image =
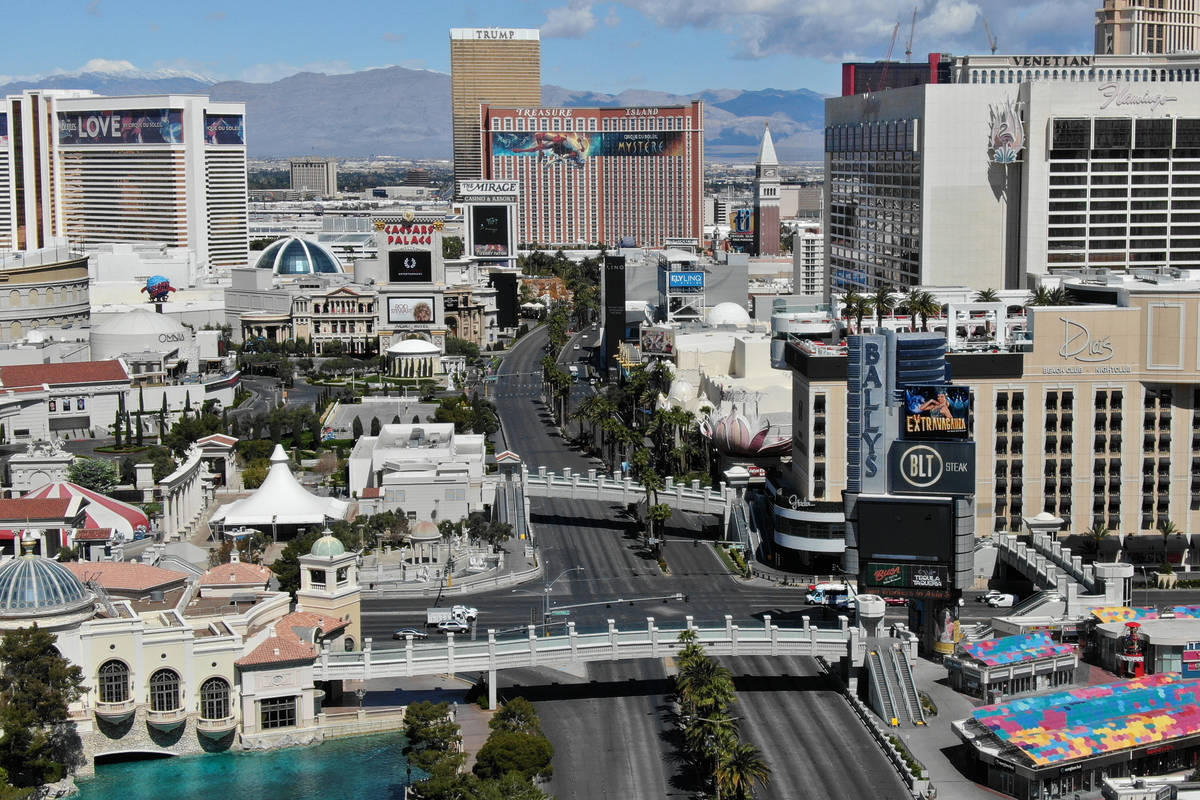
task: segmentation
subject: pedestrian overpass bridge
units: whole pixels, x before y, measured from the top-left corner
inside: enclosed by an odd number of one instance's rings
[[[761,624],[738,626],[727,614],[723,626],[697,627],[690,616],[682,623],[659,626],[651,616],[642,627],[619,629],[611,619],[605,632],[577,633],[574,623],[567,623],[567,634],[539,637],[533,624],[521,638],[497,638],[495,630],[488,630],[486,641],[462,641],[448,633],[443,644],[416,646],[410,636],[402,648],[374,650],[368,638],[362,651],[334,652],[326,646],[314,665],[314,680],[360,680],[476,672],[488,672],[489,707],[496,707],[496,670],[634,659],[659,659],[674,656],[683,646],[678,640],[679,633],[687,628],[695,632],[697,641],[710,656],[820,656],[832,662],[861,667],[865,659],[864,632],[843,616],[837,628],[817,628],[805,616],[800,627],[781,628],[765,615]]]

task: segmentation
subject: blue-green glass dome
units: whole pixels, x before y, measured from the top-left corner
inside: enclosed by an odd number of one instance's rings
[[[295,237],[285,237],[269,244],[257,260],[255,267],[261,269],[271,269],[275,275],[288,276],[319,274],[342,274],[344,270],[336,255],[323,246],[315,242]]]
[[[5,618],[40,615],[76,610],[92,602],[92,595],[79,578],[63,565],[47,558],[31,555],[16,558],[0,567],[0,616]]]

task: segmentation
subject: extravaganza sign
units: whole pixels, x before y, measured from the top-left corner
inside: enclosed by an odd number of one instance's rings
[[[432,283],[432,252],[425,250],[421,251],[392,251],[388,253],[389,283]]]
[[[909,439],[966,439],[969,434],[970,392],[967,387],[946,385],[936,386],[906,386],[903,390],[903,437]]]
[[[975,493],[975,446],[973,442],[931,442],[916,444],[904,441],[892,443],[888,458],[889,490],[894,493],[906,494],[967,495]]]
[[[434,297],[388,297],[388,322],[393,323],[432,323],[434,319]]]
[[[508,257],[511,252],[511,244],[509,240],[509,207],[504,205],[480,205],[470,207],[472,256]]]
[[[686,272],[670,272],[668,278],[668,286],[671,288],[703,288],[705,284],[705,275],[703,271],[688,271]]]
[[[204,118],[205,142],[209,145],[245,145],[244,119],[243,115],[215,115],[205,114]]]
[[[183,144],[182,109],[137,109],[58,113],[58,144],[64,145],[109,144]]]
[[[579,132],[563,131],[510,132],[491,133],[491,156],[496,157],[534,157],[554,163],[563,163],[578,167],[584,166],[590,158],[626,156],[635,157],[683,156],[685,139],[681,131],[637,131]]]

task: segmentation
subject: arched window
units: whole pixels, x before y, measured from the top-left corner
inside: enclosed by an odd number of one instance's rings
[[[179,696],[179,675],[171,669],[161,669],[152,674],[150,681],[150,701],[151,711],[159,712],[174,711],[180,707]]]
[[[354,641],[352,637],[348,636],[344,640],[344,650],[347,652],[352,652],[354,649]]]
[[[214,677],[208,679],[201,684],[200,691],[200,713],[201,719],[210,720],[220,720],[230,717],[231,700],[230,684],[224,678]]]
[[[129,670],[126,664],[117,660],[110,660],[100,667],[98,673],[98,698],[100,703],[123,703],[129,699]]]

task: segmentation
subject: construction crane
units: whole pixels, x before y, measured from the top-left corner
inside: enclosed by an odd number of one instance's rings
[[[998,46],[998,42],[996,38],[992,33],[986,18],[983,18],[983,24],[985,28],[986,35],[987,35],[992,54],[995,54]]]
[[[881,91],[886,88],[886,80],[895,45],[900,27],[900,23],[897,23],[894,28],[888,52],[884,64],[877,89]]]
[[[917,6],[914,5],[914,9],[910,29],[910,33],[908,39],[905,54],[906,52],[906,63],[910,62],[912,53],[912,48],[918,11]]]

